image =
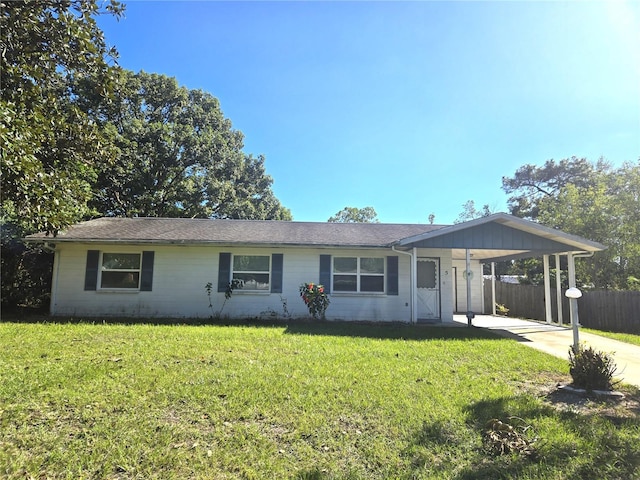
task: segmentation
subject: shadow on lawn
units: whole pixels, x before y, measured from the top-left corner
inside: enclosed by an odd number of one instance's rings
[[[478,339],[501,340],[500,337],[484,329],[470,328],[459,328],[439,326],[420,326],[397,323],[381,324],[339,321],[327,321],[317,322],[304,321],[300,322],[289,322],[284,333],[296,335],[315,335],[354,337],[382,339],[417,340],[444,339]]]
[[[640,467],[640,444],[637,431],[640,426],[640,417],[613,418],[599,414],[597,410],[587,413],[566,410],[562,411],[530,394],[523,394],[475,402],[463,410],[467,413],[466,422],[461,419],[454,421],[425,423],[415,436],[413,450],[414,464],[422,466],[432,465],[431,473],[447,474],[457,464],[456,473],[452,478],[463,480],[482,479],[545,478],[549,477],[585,479],[598,478],[636,478]],[[492,454],[482,437],[491,419],[498,419],[515,427],[534,447],[533,454],[511,453],[500,455]]]
[[[121,317],[54,317],[44,314],[27,314],[23,315],[4,315],[1,322],[22,323],[84,324],[127,325],[184,326],[212,326],[227,327],[236,326],[262,328],[277,328],[284,329],[284,334],[297,335],[339,336],[362,338],[412,340],[451,339],[478,339],[501,340],[500,336],[486,329],[432,325],[409,325],[401,323],[385,323],[337,321],[320,321],[305,319],[280,318],[260,319],[256,318],[242,319],[216,318],[143,318]]]

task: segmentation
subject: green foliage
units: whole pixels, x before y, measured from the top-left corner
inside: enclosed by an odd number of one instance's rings
[[[0,270],[2,274],[0,296],[2,304],[2,309],[5,313],[18,307],[41,308],[46,308],[50,299],[51,273],[53,262],[53,253],[40,246],[25,245],[20,239],[22,233],[12,224],[2,224],[0,232],[2,239],[2,247],[0,251],[1,263]]]
[[[108,97],[110,89],[110,70],[105,60],[108,55],[115,55],[115,51],[106,49],[102,33],[97,26],[95,17],[102,14],[122,15],[123,7],[113,0],[103,8],[94,0],[45,0],[37,2],[15,1],[3,3],[1,19],[2,85],[0,100],[0,121],[1,215],[4,222],[12,223],[29,232],[40,230],[54,233],[88,214],[87,202],[91,197],[91,187],[98,163],[108,162],[114,151],[104,142],[101,131],[77,105],[77,91],[73,86],[76,79],[90,76],[99,79],[97,96]]]
[[[569,351],[570,374],[576,387],[586,389],[587,391],[598,390],[613,390],[613,376],[616,372],[617,368],[613,359],[610,355],[596,350],[591,347],[586,348],[582,345],[579,345],[577,351],[572,347]]]
[[[509,308],[502,304],[496,303],[496,313],[499,315],[507,316],[508,312],[509,312]]]
[[[38,247],[25,246],[20,239],[27,234],[42,230],[52,234],[92,213],[88,206],[98,168],[105,168],[115,154],[99,127],[78,106],[78,90],[73,86],[79,78],[93,77],[100,86],[94,94],[104,100],[108,98],[111,88],[111,70],[105,60],[116,52],[107,49],[102,34],[96,23],[96,17],[103,14],[121,15],[124,7],[116,1],[98,3],[94,0],[3,1],[0,16],[0,41],[2,84],[0,92],[0,223],[2,230],[2,303],[4,308],[23,306],[44,306],[50,289],[52,255]]]
[[[502,177],[502,187],[505,192],[512,195],[508,200],[510,210],[513,215],[534,220],[539,216],[539,208],[538,204],[542,199],[554,197],[561,189],[570,184],[583,188],[589,186],[590,179],[598,171],[603,171],[609,169],[610,165],[601,159],[595,166],[585,158],[570,157],[559,161],[549,160],[541,167],[531,164],[527,164],[517,169],[513,177]]]
[[[106,105],[92,93],[97,86],[91,81],[79,82],[83,92],[82,106],[109,135],[118,152],[115,163],[100,171],[91,206],[104,215],[129,217],[136,216],[263,219],[291,220],[289,209],[283,208],[271,190],[272,178],[265,173],[264,156],[255,157],[243,153],[243,136],[222,113],[218,99],[206,92],[179,86],[176,79],[164,75],[120,70],[114,100]]]
[[[555,228],[599,242],[608,247],[605,251],[595,253],[591,258],[581,259],[576,262],[577,285],[598,288],[631,289],[634,285],[631,278],[640,276],[640,162],[624,164],[616,169],[602,159],[594,163],[573,157],[559,162],[549,161],[542,167],[527,165],[520,168],[512,178],[503,178],[503,189],[512,195],[509,201],[511,213],[535,220],[547,226]],[[541,278],[542,267],[540,259],[530,260],[527,276],[535,282],[537,278]],[[513,273],[522,273],[523,262],[517,262],[521,270]]]
[[[312,283],[304,283],[299,289],[301,297],[308,309],[311,316],[316,319],[325,319],[325,314],[330,302],[328,295],[325,293],[324,286]]]
[[[326,221],[333,223],[379,223],[375,209],[371,207],[358,208],[354,207],[346,207]]]
[[[205,285],[205,289],[209,302],[208,306],[211,311],[211,318],[219,318],[222,314],[222,312],[226,303],[231,297],[233,293],[234,289],[239,288],[240,282],[234,279],[227,284],[224,294],[225,298],[218,312],[214,312],[212,293],[213,293],[213,285],[210,281]]]

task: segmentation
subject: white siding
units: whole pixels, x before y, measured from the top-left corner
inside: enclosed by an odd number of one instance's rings
[[[300,248],[250,248],[207,246],[147,245],[119,246],[60,243],[57,248],[51,311],[54,315],[96,316],[206,318],[219,313],[223,305],[222,316],[281,318],[285,315],[284,304],[292,317],[308,317],[308,311],[299,296],[299,286],[306,282],[319,282],[319,258],[321,254],[348,256],[397,256],[399,271],[399,295],[331,293],[331,303],[326,313],[329,320],[393,321],[409,322],[411,318],[410,273],[411,258],[384,248],[355,250]],[[119,253],[139,253],[145,250],[154,250],[153,289],[149,292],[84,291],[85,268],[88,249]],[[252,293],[236,290],[230,299],[225,302],[224,293],[217,293],[219,252],[260,255],[283,254],[283,293]],[[446,250],[421,250],[419,255],[440,258],[441,282],[441,311],[443,321],[452,321],[451,251]],[[213,311],[209,307],[205,284],[212,282]],[[482,278],[479,270],[475,278]]]

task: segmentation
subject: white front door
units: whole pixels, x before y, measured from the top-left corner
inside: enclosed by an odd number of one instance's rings
[[[418,320],[425,319],[440,319],[440,302],[439,279],[439,259],[435,258],[417,258],[417,314]]]

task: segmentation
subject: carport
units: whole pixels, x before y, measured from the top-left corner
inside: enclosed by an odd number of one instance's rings
[[[471,308],[470,295],[472,281],[470,264],[472,259],[485,264],[491,264],[492,282],[492,311],[495,316],[495,262],[526,258],[542,257],[544,268],[545,314],[547,323],[552,323],[550,267],[549,257],[553,254],[555,258],[556,280],[555,288],[558,308],[558,319],[562,323],[562,295],[560,277],[560,256],[567,256],[567,271],[569,288],[575,287],[575,258],[589,256],[606,248],[601,244],[504,213],[498,213],[470,221],[445,227],[400,240],[394,246],[413,250],[413,269],[415,273],[416,248],[438,248],[451,249],[453,259],[466,261],[467,317],[470,323],[474,315]],[[574,324],[577,312],[577,302],[573,299],[570,303],[570,317]]]

